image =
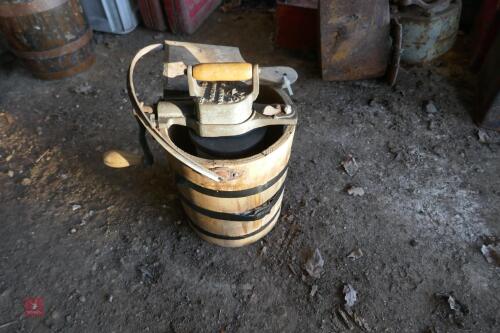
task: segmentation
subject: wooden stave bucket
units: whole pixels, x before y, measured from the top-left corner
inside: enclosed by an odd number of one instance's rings
[[[42,79],[58,79],[74,75],[88,69],[95,61],[95,57],[92,42],[92,30],[88,24],[82,8],[78,0],[35,0],[30,2],[14,3],[0,3],[0,30],[4,35],[12,52],[23,60],[26,67],[30,69],[33,75]]]
[[[296,126],[281,126],[282,132],[278,139],[261,152],[245,158],[229,160],[215,160],[198,157],[183,151],[187,155],[196,162],[221,176],[222,180],[217,182],[197,173],[193,170],[176,159],[169,156],[169,163],[176,176],[176,184],[182,204],[190,225],[201,238],[211,243],[226,247],[239,247],[253,243],[265,236],[276,224],[280,214],[289,160]],[[291,101],[288,96],[276,89],[272,89],[282,100],[267,101],[267,103],[285,103],[291,105]],[[269,87],[263,86],[261,90],[261,95],[266,93]]]

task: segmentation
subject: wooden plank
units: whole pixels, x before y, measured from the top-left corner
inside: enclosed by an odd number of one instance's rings
[[[390,49],[390,13],[388,0],[331,0],[327,1],[320,1],[320,43],[322,76],[324,80],[354,80],[378,77],[384,75],[388,64]]]

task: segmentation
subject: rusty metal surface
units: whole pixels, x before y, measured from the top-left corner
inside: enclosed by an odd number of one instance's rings
[[[397,18],[393,18],[391,21],[391,27],[392,49],[390,63],[387,70],[386,77],[387,81],[391,87],[396,84],[397,78],[399,72],[401,56],[402,48],[402,26],[399,22]]]
[[[390,23],[389,0],[332,0],[330,1],[320,1],[319,7],[320,11],[320,42],[322,77],[326,80],[353,80],[379,77],[385,74],[390,55]]]
[[[147,28],[160,31],[167,31],[167,25],[166,20],[160,0],[144,0],[138,2],[139,8],[140,13],[144,24]]]
[[[403,52],[401,56],[401,60],[406,63],[415,64],[430,61],[447,52],[454,44],[459,27],[460,16],[461,12],[461,0],[453,0],[447,8],[441,12],[429,14],[427,11],[415,6],[405,7],[400,7],[400,11],[397,15],[399,20],[403,27]]]
[[[18,2],[7,5],[5,0],[0,0],[3,6],[10,6],[14,8],[25,8],[30,5],[37,9],[46,8],[52,8],[42,12],[32,11],[30,15],[25,14],[26,10],[20,10],[18,16],[0,18],[0,31],[4,36],[12,52],[22,59],[25,65],[37,77],[47,79],[53,79],[65,77],[78,73],[90,67],[95,61],[92,43],[92,31],[88,25],[81,6],[79,0],[67,0],[63,1],[55,0],[24,2]],[[62,5],[55,6],[58,2]]]

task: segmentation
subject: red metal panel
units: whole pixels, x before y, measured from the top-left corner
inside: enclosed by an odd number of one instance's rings
[[[155,30],[162,31],[166,31],[167,27],[165,18],[160,0],[139,0],[139,8],[142,19],[145,26],[150,29]]]
[[[220,4],[220,0],[163,0],[163,4],[166,12],[169,25],[171,29],[174,33],[185,33],[190,34],[194,32],[215,9]]]
[[[500,0],[484,0],[476,20],[475,28],[473,33],[474,51],[471,62],[473,67],[479,67],[482,63],[488,51],[500,28]]]
[[[276,44],[281,47],[292,49],[307,50],[317,50],[319,40],[318,25],[318,0],[298,0],[292,1],[278,1],[276,9]]]

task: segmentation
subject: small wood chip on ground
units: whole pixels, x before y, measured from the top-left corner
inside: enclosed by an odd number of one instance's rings
[[[320,249],[316,249],[309,259],[307,261],[305,264],[305,269],[310,276],[314,278],[320,278],[322,271],[323,271],[324,261],[319,250]]]
[[[337,315],[341,320],[344,325],[345,325],[347,329],[352,330],[356,326],[361,330],[367,332],[371,332],[371,329],[365,320],[353,310],[344,306],[338,306],[336,311]]]
[[[352,177],[353,176],[356,174],[359,168],[359,167],[354,157],[350,154],[348,154],[346,158],[341,162],[341,165],[344,169],[347,174]]]
[[[311,288],[310,295],[312,297],[314,297],[318,290],[318,286],[317,285],[313,285]]]
[[[352,196],[363,196],[365,193],[364,189],[361,187],[353,186],[351,186],[347,188],[347,193]]]
[[[362,257],[363,255],[362,249],[358,248],[356,249],[355,249],[348,254],[347,258],[354,260],[356,260]]]

